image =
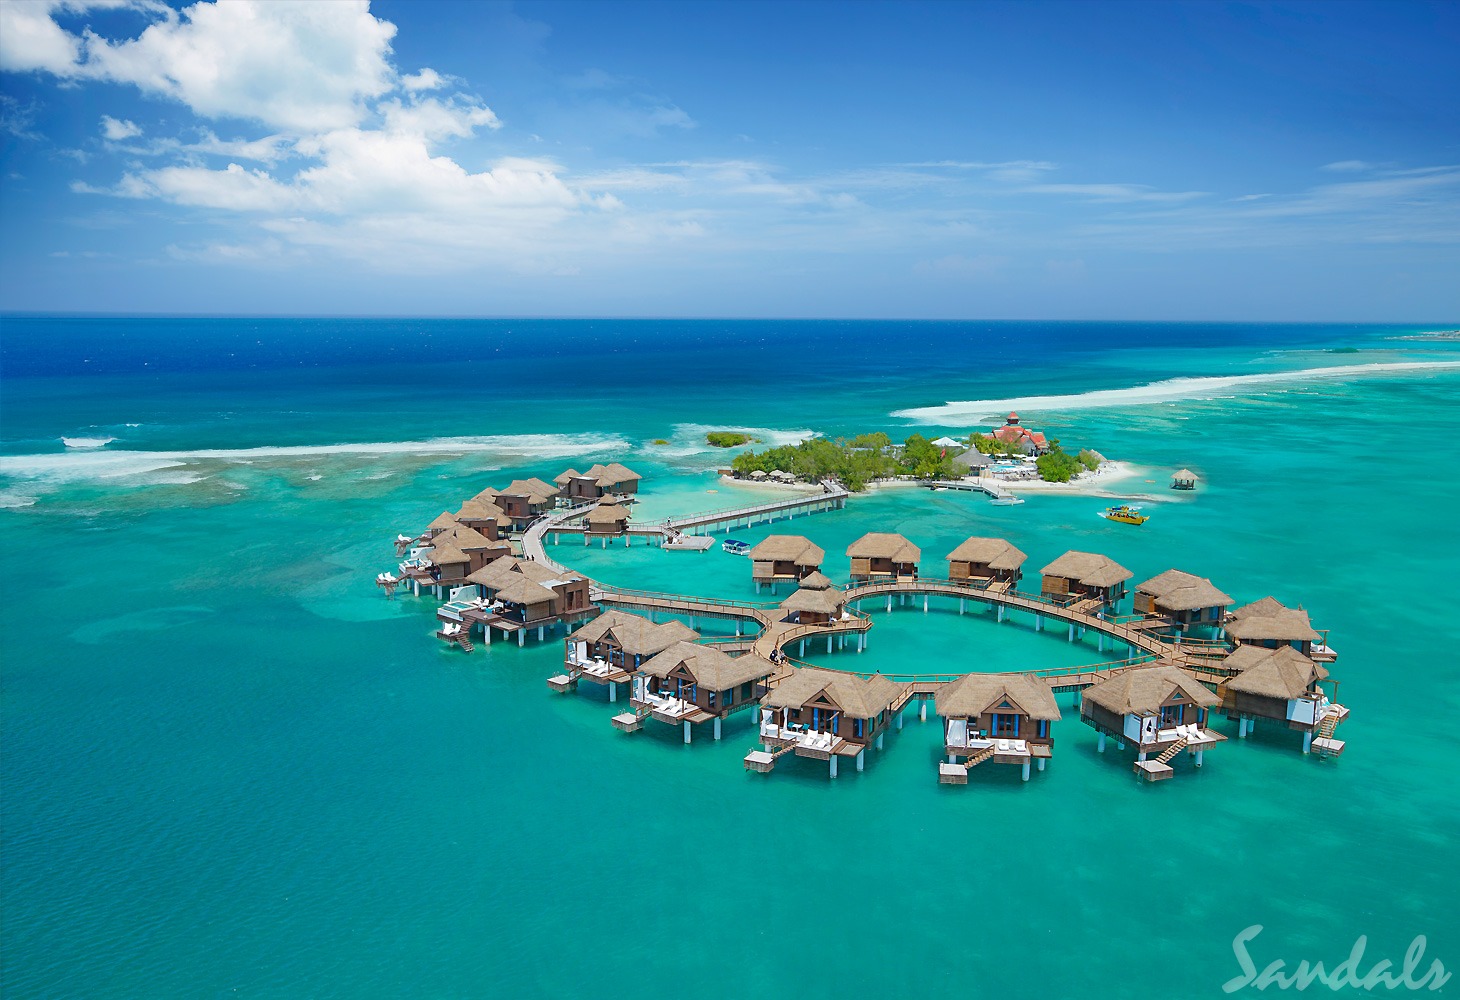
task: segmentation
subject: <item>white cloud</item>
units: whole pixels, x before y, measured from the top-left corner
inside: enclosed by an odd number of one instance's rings
[[[401,77],[401,85],[408,91],[413,93],[440,89],[446,85],[447,79],[432,68],[424,68],[415,74],[408,74]]]
[[[81,41],[60,27],[50,15],[60,4],[44,0],[8,0],[0,5],[0,68],[13,71],[45,71],[60,75],[70,75],[80,57]]]
[[[117,142],[142,135],[142,129],[130,120],[120,120],[104,114],[101,119],[102,132],[105,139],[113,142]]]
[[[237,139],[222,140],[210,130],[203,130],[201,138],[195,142],[178,146],[183,151],[232,157],[265,163],[274,163],[288,155],[290,150],[290,141],[284,136],[276,134],[252,140]]]
[[[1203,197],[1205,192],[1164,192],[1147,185],[1119,183],[1049,183],[1028,185],[1020,189],[1023,193],[1081,196],[1099,201],[1112,202],[1183,202]]]
[[[1360,172],[1372,169],[1374,165],[1362,160],[1346,160],[1329,163],[1323,166],[1323,170],[1336,172]]]

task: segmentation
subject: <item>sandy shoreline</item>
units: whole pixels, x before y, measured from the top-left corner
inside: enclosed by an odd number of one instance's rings
[[[1094,473],[1086,473],[1068,483],[1053,483],[1040,480],[1027,481],[1008,481],[986,477],[1014,495],[1033,494],[1046,494],[1157,501],[1177,499],[1162,492],[1135,492],[1133,480],[1151,480],[1138,485],[1149,487],[1159,487],[1162,477],[1154,475],[1153,470],[1121,461],[1106,461]],[[779,492],[821,493],[820,484],[767,482],[739,479],[721,474],[719,480],[726,485]],[[863,496],[884,490],[917,487],[918,482],[911,480],[888,480],[871,483]]]

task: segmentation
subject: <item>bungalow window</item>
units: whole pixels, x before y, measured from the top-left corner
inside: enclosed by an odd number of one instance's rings
[[[722,692],[722,702],[724,706],[728,707],[734,704],[734,689],[730,689]]]
[[[1014,714],[1006,714],[994,713],[992,717],[992,735],[999,737],[1007,737],[1016,736],[1018,731],[1018,716]]]
[[[708,707],[714,709],[716,705],[717,692],[713,691],[708,692]]]
[[[854,721],[854,736],[861,739],[865,734],[865,721],[866,720],[859,718]]]
[[[1160,716],[1161,728],[1170,728],[1182,724],[1184,715],[1184,705],[1172,705],[1162,707]]]
[[[1037,735],[1039,739],[1048,738],[1049,734],[1049,726],[1050,724],[1048,720],[1040,720],[1037,727]]]
[[[740,694],[741,701],[745,701],[751,697],[754,689],[753,682],[746,682],[741,685]]]

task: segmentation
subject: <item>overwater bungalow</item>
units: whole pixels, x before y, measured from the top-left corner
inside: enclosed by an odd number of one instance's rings
[[[1254,645],[1271,649],[1286,645],[1318,662],[1333,662],[1337,655],[1326,643],[1326,633],[1313,628],[1308,613],[1300,607],[1289,608],[1270,596],[1236,609],[1229,613],[1223,627],[1227,637],[1233,646]]]
[[[733,656],[713,646],[680,640],[643,662],[632,679],[631,703],[636,712],[613,719],[616,728],[633,732],[645,717],[671,725],[682,725],[684,743],[691,743],[693,725],[712,721],[714,740],[722,738],[722,721],[732,714],[755,709],[776,666],[754,652]]]
[[[760,722],[761,749],[746,755],[745,768],[763,773],[771,771],[780,757],[793,751],[797,756],[829,761],[829,774],[836,778],[839,757],[853,757],[858,771],[864,768],[865,749],[872,744],[881,750],[885,733],[892,723],[895,708],[901,709],[907,688],[879,674],[866,678],[848,673],[817,668],[794,668],[789,676],[779,681],[761,701]]]
[[[1170,489],[1190,491],[1195,489],[1198,477],[1195,473],[1188,469],[1182,469],[1173,474],[1171,485]]]
[[[935,709],[944,722],[946,762],[939,766],[939,783],[966,784],[971,769],[985,763],[1022,765],[1022,780],[1029,781],[1031,762],[1036,761],[1041,772],[1052,753],[1051,725],[1061,717],[1053,692],[1046,682],[1030,674],[990,674],[970,673],[940,686],[935,693]]]
[[[1173,568],[1137,585],[1133,601],[1134,613],[1162,618],[1169,627],[1180,633],[1200,627],[1215,637],[1221,627],[1232,598],[1215,587],[1209,580]]]
[[[1017,445],[1024,454],[1040,455],[1046,452],[1049,446],[1044,434],[1023,426],[1017,412],[1009,412],[1004,425],[991,432],[989,436],[1002,443]]]
[[[448,512],[444,511],[430,522],[425,530],[419,537],[422,541],[428,540],[439,532],[456,526],[459,522],[456,516]]]
[[[990,589],[1005,591],[1016,588],[1022,576],[1022,566],[1028,556],[1006,540],[997,538],[970,537],[948,554],[949,579],[955,582],[968,582],[985,585]]]
[[[1245,738],[1257,719],[1269,720],[1303,733],[1303,753],[1315,750],[1324,755],[1337,756],[1343,752],[1344,742],[1333,738],[1334,728],[1349,715],[1345,707],[1333,703],[1320,684],[1329,680],[1328,670],[1288,645],[1273,649],[1244,644],[1223,660],[1222,666],[1237,671],[1236,675],[1222,682],[1218,689],[1223,712],[1239,724],[1238,738]]]
[[[752,576],[757,594],[763,585],[769,585],[773,594],[778,583],[785,582],[795,583],[810,575],[818,572],[825,557],[825,551],[802,535],[769,535],[751,548],[747,554],[752,562]]]
[[[461,550],[449,539],[439,535],[432,539],[429,546],[416,551],[414,570],[406,572],[406,579],[411,582],[417,595],[421,586],[430,586],[437,596],[443,596],[446,589],[463,586],[470,571],[471,557]]]
[[[1209,709],[1221,700],[1192,675],[1173,663],[1163,661],[1152,665],[1127,669],[1084,690],[1081,700],[1081,720],[1098,732],[1098,751],[1103,753],[1107,737],[1116,739],[1123,748],[1126,742],[1134,744],[1138,755],[1134,767],[1139,776],[1152,781],[1167,779],[1175,773],[1169,763],[1184,749],[1193,755],[1196,766],[1201,766],[1204,752],[1227,738],[1207,728]]]
[[[800,624],[826,625],[838,620],[845,614],[846,599],[842,591],[832,585],[830,580],[820,573],[815,573],[803,580],[800,587],[780,604],[780,608],[785,614],[785,620]]]
[[[1090,611],[1115,611],[1127,592],[1123,584],[1135,574],[1104,555],[1071,550],[1067,552],[1041,570],[1041,590],[1044,595],[1058,600],[1069,599],[1075,608]]]
[[[849,546],[846,553],[851,560],[850,578],[854,582],[872,581],[913,580],[918,577],[918,563],[921,553],[919,548],[902,535],[894,533],[880,533],[872,532],[864,535]]]
[[[585,545],[596,539],[605,547],[612,538],[626,537],[630,515],[628,509],[611,498],[602,501],[584,517],[585,526],[584,537]]]
[[[453,517],[459,523],[471,528],[491,540],[504,539],[513,527],[512,518],[493,501],[472,498],[465,501]]]
[[[564,674],[549,679],[548,683],[554,690],[566,691],[580,680],[607,686],[610,701],[616,701],[617,684],[628,681],[644,661],[677,642],[697,640],[699,634],[678,620],[655,623],[642,616],[619,610],[608,610],[568,635],[565,640]]]
[[[480,627],[487,644],[491,642],[493,629],[499,629],[506,638],[515,635],[520,646],[534,628],[540,641],[548,629],[585,618],[597,610],[590,600],[588,579],[577,572],[553,570],[542,564],[505,556],[470,574],[465,582],[479,587],[478,597],[470,598],[459,592],[455,599],[438,609],[437,616],[443,622],[463,624],[469,630]]]
[[[606,464],[595,464],[582,473],[570,468],[556,478],[555,482],[563,489],[564,495],[575,501],[587,501],[600,499],[605,496],[631,497],[636,495],[642,477],[625,466],[617,462]]]
[[[496,495],[495,502],[511,519],[513,530],[524,531],[533,521],[547,513],[554,507],[559,493],[557,487],[534,477],[523,480],[515,480]]]

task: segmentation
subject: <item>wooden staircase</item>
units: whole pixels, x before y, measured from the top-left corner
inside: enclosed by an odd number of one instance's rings
[[[991,759],[994,755],[996,751],[996,745],[991,745],[980,750],[965,761],[963,765],[966,770],[970,770],[974,767]]]
[[[1318,739],[1331,739],[1340,720],[1338,712],[1330,712],[1324,719],[1316,735]]]
[[[1159,755],[1155,759],[1156,763],[1162,764],[1166,764],[1184,749],[1187,747],[1188,739],[1182,736],[1174,743]]]

